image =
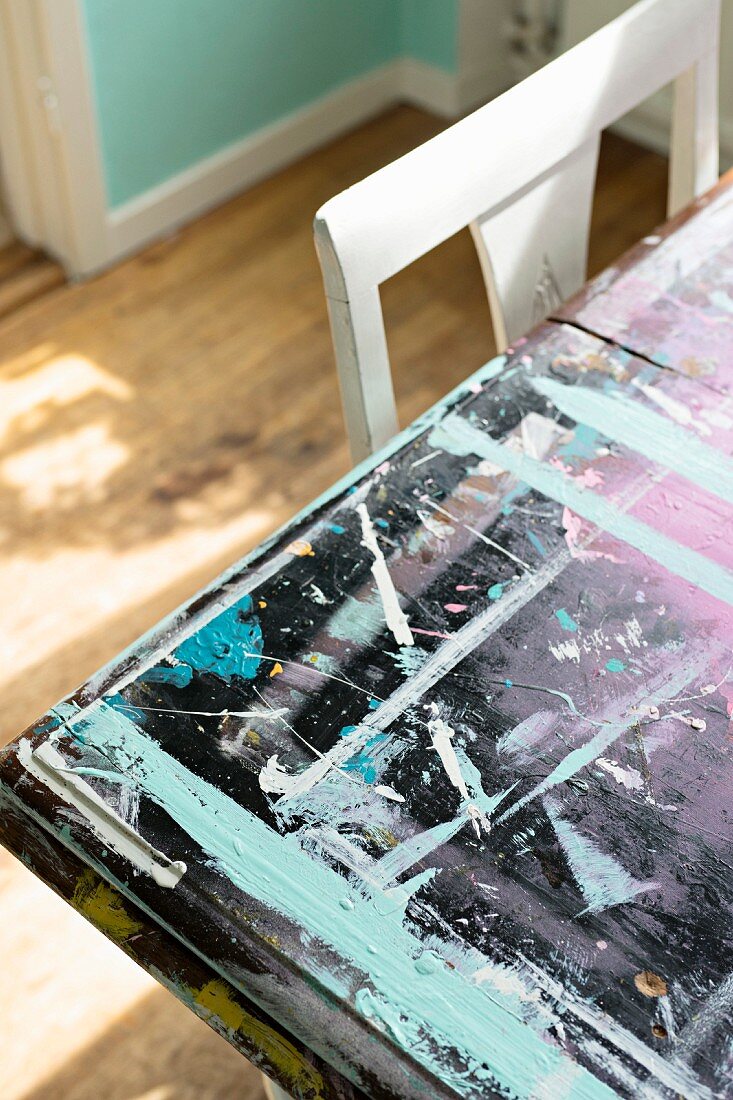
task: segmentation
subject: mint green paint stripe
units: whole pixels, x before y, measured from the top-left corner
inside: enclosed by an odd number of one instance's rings
[[[528,793],[514,803],[496,819],[496,825],[502,824],[534,799],[571,778],[592,762],[617,740],[637,719],[627,723],[614,722],[605,726],[583,745],[568,752],[556,767]]]
[[[87,746],[97,749],[115,767],[130,777],[189,834],[235,885],[333,948],[365,975],[385,1013],[399,1019],[401,1045],[459,1095],[480,1097],[497,1080],[511,1097],[529,1097],[542,1091],[542,1083],[568,1066],[568,1059],[515,1016],[494,989],[490,997],[457,971],[443,966],[425,975],[413,964],[424,948],[420,940],[403,927],[400,914],[381,912],[377,903],[360,895],[329,867],[305,855],[293,834],[281,836],[209,783],[189,771],[114,709],[100,702],[73,725]],[[579,1066],[565,1094],[567,1100],[612,1100],[613,1091]],[[451,1067],[451,1050],[455,1047],[468,1062],[468,1074]],[[342,986],[334,976],[320,971],[320,981]],[[354,907],[345,909],[339,902],[348,895]],[[377,955],[368,950],[377,944]]]
[[[617,538],[629,544],[673,573],[721,600],[733,605],[733,574],[713,561],[663,535],[644,523],[622,512],[613,504],[598,495],[571,482],[564,473],[525,455],[514,451],[473,426],[456,414],[451,414],[430,432],[430,443],[458,456],[475,455],[494,463],[548,497],[557,501]]]
[[[604,852],[594,840],[583,835],[571,822],[562,816],[560,803],[548,796],[543,801],[544,809],[553,827],[587,905],[578,915],[600,912],[607,908],[623,904],[632,900],[640,894],[660,887],[657,882],[636,880],[616,858]]]
[[[570,779],[592,763],[629,729],[638,723],[638,717],[625,721],[609,721],[599,722],[576,711],[577,716],[599,729],[586,743],[569,751],[553,770],[530,791],[514,803],[496,819],[495,824],[500,825],[513,816],[530,802]],[[646,680],[644,687],[644,696],[658,704],[671,701],[681,694],[690,692],[692,683],[705,673],[711,660],[724,660],[728,652],[727,648],[716,648],[712,651],[704,648],[700,651],[685,651],[678,659],[678,665],[670,671],[663,668]],[[530,751],[531,745],[523,745],[520,740],[518,747]],[[518,727],[508,735],[517,733]]]
[[[437,424],[445,417],[450,409],[462,399],[471,397],[471,386],[481,386],[503,374],[508,358],[502,354],[487,362],[404,429],[391,438],[385,445],[353,468],[267,540],[266,547],[273,545],[285,530],[293,527],[367,477],[382,463],[391,459],[428,429]]]
[[[557,409],[574,420],[597,430],[607,437],[628,447],[675,472],[729,503],[733,503],[733,463],[727,455],[702,442],[696,436],[620,392],[610,395],[579,385],[564,385],[548,378],[532,378],[531,383],[536,391],[551,400]]]

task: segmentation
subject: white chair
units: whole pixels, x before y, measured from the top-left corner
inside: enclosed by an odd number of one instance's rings
[[[585,282],[590,214],[601,131],[664,85],[675,80],[668,210],[670,216],[712,185],[718,176],[718,131],[717,94],[719,0],[644,0],[517,86],[406,155],[325,203],[315,217],[315,237],[324,279],[348,433],[355,462],[382,446],[397,430],[398,424],[378,285],[466,226],[471,227],[486,282],[497,344],[500,352]]]

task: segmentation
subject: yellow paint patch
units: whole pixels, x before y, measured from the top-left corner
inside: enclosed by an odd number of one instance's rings
[[[258,603],[258,608],[263,609],[267,607],[267,602],[264,600],[259,600]]]
[[[126,910],[124,899],[111,887],[102,881],[97,874],[88,868],[78,879],[71,901],[72,906],[107,936],[119,944],[142,930],[142,924]]]
[[[275,662],[269,674],[271,678],[277,675],[282,674],[283,670],[282,666],[279,662]]]
[[[205,1020],[215,1019],[228,1031],[241,1034],[281,1076],[293,1093],[316,1100],[323,1096],[323,1077],[300,1053],[290,1042],[281,1036],[271,1027],[257,1019],[238,1004],[228,986],[221,980],[212,980],[198,991],[192,990],[193,1002]]]
[[[259,734],[254,729],[249,729],[246,734],[246,739],[248,743],[255,747],[259,746],[261,742],[261,738]]]
[[[398,843],[398,839],[391,830],[381,826],[376,826],[365,830],[365,834],[369,840],[386,850],[392,849],[396,847]]]
[[[314,551],[311,544],[307,540],[296,539],[286,547],[286,551],[297,556],[314,556]]]

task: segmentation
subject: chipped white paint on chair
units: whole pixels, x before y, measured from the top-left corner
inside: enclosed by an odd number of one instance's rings
[[[668,211],[672,214],[716,182],[718,169],[717,71],[720,0],[644,0],[511,90],[416,149],[327,202],[315,217],[316,244],[323,272],[352,458],[361,460],[386,442],[398,426],[379,292],[379,284],[467,225],[471,226],[485,278],[499,351],[525,332],[557,303],[578,290],[585,280],[589,226],[600,132],[665,84],[675,81]]]

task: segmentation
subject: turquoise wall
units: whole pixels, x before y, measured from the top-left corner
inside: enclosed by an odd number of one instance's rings
[[[397,57],[406,54],[453,71],[456,64],[456,0],[83,0],[86,27],[109,202],[114,207],[145,191],[218,150]]]
[[[457,0],[399,0],[402,54],[413,57],[451,72],[457,72],[458,30]]]

